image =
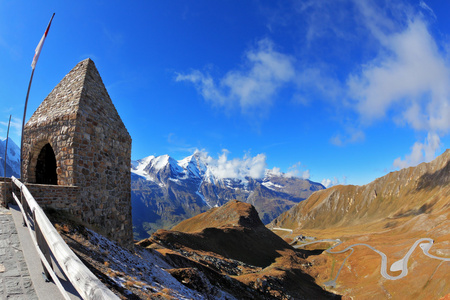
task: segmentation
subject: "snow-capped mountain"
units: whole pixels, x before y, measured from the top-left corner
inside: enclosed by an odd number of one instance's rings
[[[11,175],[16,177],[20,177],[20,148],[15,144],[13,140],[9,138],[8,141],[8,146],[6,160],[6,177],[11,177]],[[4,166],[5,160],[4,162],[6,143],[6,139],[0,141],[0,176],[5,176],[4,171]]]
[[[140,160],[132,162],[132,172],[135,174],[143,177],[150,181],[154,182],[162,187],[168,186],[168,180],[181,184],[185,184],[184,181],[201,181],[207,169],[206,165],[201,160],[198,154],[196,153],[182,160],[177,161],[167,155],[157,156],[159,157],[150,156]]]
[[[234,199],[250,203],[256,207],[263,222],[268,223],[295,204],[305,199],[315,191],[325,188],[321,184],[294,177],[289,177],[281,173],[275,173],[267,169],[260,178],[253,178],[247,175],[251,173],[245,166],[237,168],[231,172],[226,172],[225,167],[219,164],[204,153],[197,151],[192,155],[178,161],[167,155],[157,156],[151,156],[132,162],[132,191],[133,221],[136,238],[144,238],[156,230],[162,228],[169,228],[173,225],[183,220],[194,216],[215,206],[220,206],[229,201]],[[232,174],[234,177],[224,177],[223,174]]]

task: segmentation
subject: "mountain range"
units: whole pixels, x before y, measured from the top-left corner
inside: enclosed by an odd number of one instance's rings
[[[251,204],[256,208],[263,223],[267,224],[283,212],[310,196],[314,192],[325,188],[322,184],[276,172],[267,169],[262,178],[255,178],[247,176],[224,177],[219,167],[213,164],[210,159],[201,152],[197,151],[192,155],[178,161],[167,155],[157,156],[150,156],[140,160],[132,162],[132,174],[131,178],[133,223],[135,239],[142,239],[147,237],[158,229],[163,228],[167,229],[185,219],[190,218],[211,208],[221,206],[231,200],[237,200]]]
[[[6,177],[14,176],[20,179],[20,148],[15,144],[13,140],[9,138],[8,141],[8,146],[6,160]],[[0,141],[0,176],[5,177],[5,173],[4,166],[5,162],[4,157],[5,157],[6,139]]]

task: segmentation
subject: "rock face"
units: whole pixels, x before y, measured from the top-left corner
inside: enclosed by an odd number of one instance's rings
[[[133,163],[132,174],[132,191],[133,221],[135,238],[139,240],[147,237],[152,233],[161,228],[168,229],[182,220],[190,218],[215,206],[221,206],[234,199],[252,204],[256,209],[263,223],[268,223],[280,214],[311,195],[314,191],[324,189],[321,184],[293,177],[288,177],[283,174],[277,174],[267,171],[264,178],[256,179],[248,177],[242,179],[222,178],[215,173],[200,153],[196,152],[192,155],[181,160],[177,161],[167,155],[157,157],[151,156]]]
[[[69,212],[83,221],[97,226],[109,237],[123,244],[131,244],[132,240],[131,206],[130,189],[131,139],[107,92],[93,61],[88,58],[75,66],[52,91],[44,100],[24,127],[23,162],[22,179],[28,183],[79,187],[78,202],[68,208]]]
[[[430,163],[423,163],[417,166],[390,173],[364,186],[335,186],[325,190],[316,192],[305,201],[301,202],[288,211],[282,214],[272,222],[272,226],[296,229],[324,229],[332,227],[338,227],[353,226],[390,219],[394,220],[401,217],[414,216],[426,213],[438,212],[450,202],[450,148],[440,156]]]

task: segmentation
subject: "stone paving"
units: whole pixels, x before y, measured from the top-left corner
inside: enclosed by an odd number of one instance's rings
[[[19,240],[18,236],[11,213],[8,209],[0,206],[0,300],[12,299],[17,300],[38,300],[28,269]]]

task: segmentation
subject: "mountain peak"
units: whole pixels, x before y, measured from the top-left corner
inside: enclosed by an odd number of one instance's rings
[[[183,221],[171,229],[173,230],[185,232],[192,232],[201,231],[207,228],[214,227],[218,228],[232,226],[239,226],[249,228],[264,226],[259,217],[258,213],[253,205],[235,200],[231,200],[222,206],[213,208],[206,212],[187,220]]]
[[[171,157],[168,155],[163,155],[156,157],[152,160],[151,164],[154,169],[159,170],[163,168],[171,162]]]

